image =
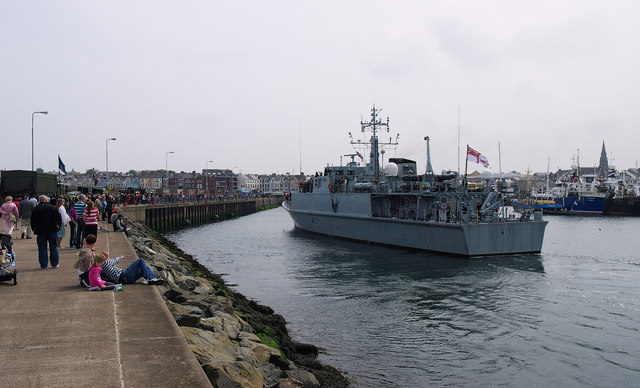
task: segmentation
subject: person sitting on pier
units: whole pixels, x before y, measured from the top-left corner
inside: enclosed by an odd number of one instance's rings
[[[74,267],[78,270],[78,274],[79,278],[78,286],[90,287],[89,274],[89,269],[92,264],[94,256],[92,251],[95,250],[94,246],[97,240],[95,235],[89,233],[83,242],[83,246],[78,253],[78,259]]]
[[[119,214],[117,209],[116,207],[113,211],[111,216],[109,220],[110,224],[114,227],[114,232],[115,230],[115,222]]]
[[[127,268],[123,270],[114,264],[122,262],[123,257],[108,258],[108,255],[102,267],[101,276],[111,282],[121,284],[132,284],[142,277],[143,279],[142,283],[152,285],[161,285],[165,281],[156,278],[152,271],[147,265],[143,258],[139,258],[135,261]]]
[[[89,270],[89,276],[90,286],[89,290],[110,290],[115,288],[115,284],[101,279],[101,271],[106,259],[110,256],[105,252],[94,256],[91,268]]]
[[[119,232],[124,232],[127,237],[129,237],[128,230],[126,226],[126,220],[122,214],[118,214],[114,222],[113,223],[113,227],[114,231]]]

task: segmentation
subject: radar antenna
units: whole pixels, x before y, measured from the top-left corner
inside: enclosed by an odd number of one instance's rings
[[[361,121],[361,131],[364,132],[369,127],[372,131],[371,141],[370,161],[373,171],[375,179],[379,181],[380,175],[380,163],[378,155],[379,150],[378,143],[378,130],[385,130],[389,133],[389,118],[384,122],[378,118],[381,109],[376,109],[374,105],[371,111],[371,121]]]

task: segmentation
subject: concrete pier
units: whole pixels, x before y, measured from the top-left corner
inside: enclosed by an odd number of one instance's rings
[[[105,291],[90,291],[77,285],[77,270],[73,268],[78,250],[69,247],[69,236],[64,239],[60,253],[60,268],[41,270],[38,264],[36,238],[21,240],[18,232],[14,231],[14,250],[17,256],[18,284],[14,286],[12,282],[0,282],[2,305],[0,312],[0,385],[4,387],[68,387],[73,386],[138,387],[158,386],[167,387],[210,387],[211,385],[155,287],[141,284],[125,285],[123,292]],[[125,260],[120,265],[124,268],[138,257],[124,234],[105,231],[108,226],[102,223],[95,251],[108,250],[112,256],[124,256]]]

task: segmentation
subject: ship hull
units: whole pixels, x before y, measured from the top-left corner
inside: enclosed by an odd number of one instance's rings
[[[546,221],[482,223],[450,223],[373,217],[369,215],[353,214],[338,214],[331,212],[312,210],[294,210],[288,203],[282,204],[293,219],[296,228],[310,232],[339,238],[411,249],[439,252],[464,256],[477,256],[522,253],[536,253],[541,251]]]
[[[640,198],[636,197],[628,197],[630,198],[605,199],[604,214],[606,215],[629,216],[640,216]]]
[[[555,214],[578,215],[601,215],[604,213],[605,203],[605,198],[601,196],[583,196],[579,197],[572,196],[562,197],[555,198],[555,203],[562,205],[562,208],[552,209],[544,209],[545,214]]]

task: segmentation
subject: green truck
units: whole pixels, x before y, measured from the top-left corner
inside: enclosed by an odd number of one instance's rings
[[[4,170],[0,172],[0,191],[3,196],[10,195],[16,197],[22,196],[26,194],[32,195],[49,194],[57,193],[58,185],[56,174],[42,173],[33,171],[21,170]]]

